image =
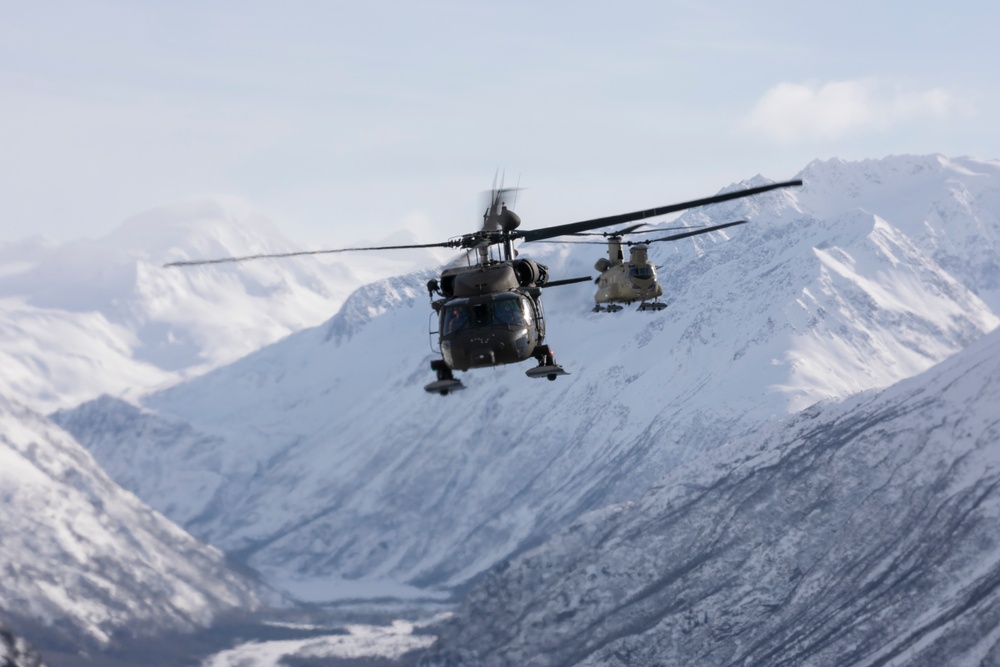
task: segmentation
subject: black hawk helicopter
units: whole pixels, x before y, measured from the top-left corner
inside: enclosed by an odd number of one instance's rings
[[[571,236],[604,236],[606,241],[561,241],[565,243],[607,244],[607,257],[599,259],[594,266],[600,275],[593,281],[598,285],[593,312],[620,312],[623,308],[622,304],[641,303],[636,310],[643,311],[649,310],[658,311],[666,308],[667,304],[659,300],[663,293],[662,285],[658,282],[657,267],[648,260],[649,243],[679,240],[746,223],[745,219],[707,227],[684,227],[637,231],[644,223],[610,232],[579,232]],[[638,241],[625,241],[623,237],[633,234],[658,234],[674,230],[684,230],[682,233]],[[624,247],[629,247],[629,257],[626,262],[624,255]]]
[[[511,364],[534,358],[538,364],[525,372],[528,377],[552,380],[567,373],[555,360],[552,350],[545,342],[545,323],[541,300],[542,289],[592,280],[590,276],[550,281],[548,267],[531,259],[518,257],[513,245],[516,240],[527,242],[544,240],[663,215],[696,207],[743,198],[776,189],[803,184],[797,180],[751,188],[661,207],[533,230],[519,230],[520,217],[505,206],[504,197],[513,189],[493,188],[480,230],[437,243],[362,247],[172,262],[165,267],[188,266],[331,253],[441,247],[463,249],[477,256],[474,264],[443,269],[439,278],[430,280],[427,285],[432,307],[438,317],[438,335],[442,358],[431,361],[431,370],[436,373],[436,380],[424,386],[426,391],[443,395],[466,388],[452,371]],[[490,249],[495,245],[501,249],[502,259],[492,259]],[[706,233],[714,228],[706,228],[696,233]]]

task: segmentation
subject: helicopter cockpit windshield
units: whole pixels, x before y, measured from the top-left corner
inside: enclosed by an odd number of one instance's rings
[[[450,300],[443,311],[441,332],[446,336],[464,329],[490,327],[496,325],[506,325],[520,327],[531,326],[532,319],[530,306],[523,297],[513,293],[497,295],[487,299],[476,299],[471,303],[469,299],[461,298]]]
[[[497,324],[502,324],[518,326],[527,326],[525,314],[531,311],[522,298],[512,294],[508,295],[502,295],[492,301],[493,311],[493,321]]]
[[[634,267],[629,268],[629,277],[636,279],[650,279],[655,277],[655,271],[653,267]]]

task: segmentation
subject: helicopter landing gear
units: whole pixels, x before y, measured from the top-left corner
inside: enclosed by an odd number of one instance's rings
[[[648,302],[643,301],[637,309],[639,311],[644,311],[649,310],[660,311],[667,308],[667,304],[663,302],[658,301]]]
[[[612,303],[603,308],[599,303],[593,308],[592,312],[619,312],[623,310],[623,306],[616,304]]]
[[[553,354],[550,348],[546,344],[535,348],[533,355],[539,361],[539,365],[526,371],[527,377],[537,379],[546,378],[553,382],[559,375],[568,375],[569,373],[564,370],[563,367],[555,363]]]
[[[466,388],[462,382],[454,378],[451,368],[442,360],[433,360],[431,363],[431,370],[435,371],[437,375],[437,381],[428,384],[424,388],[426,392],[433,393],[437,393],[443,396],[447,395],[451,392],[461,390]]]

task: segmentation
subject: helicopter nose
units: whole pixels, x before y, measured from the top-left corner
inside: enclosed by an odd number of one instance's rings
[[[480,350],[475,350],[470,354],[473,364],[478,365],[495,365],[495,355],[493,349],[478,349]]]

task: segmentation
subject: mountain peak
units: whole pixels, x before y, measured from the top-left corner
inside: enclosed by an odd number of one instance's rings
[[[151,209],[128,219],[112,232],[97,241],[129,256],[138,257],[157,264],[181,260],[254,254],[286,252],[298,249],[281,233],[268,218],[254,211],[248,203],[233,197],[216,196],[181,202]]]

